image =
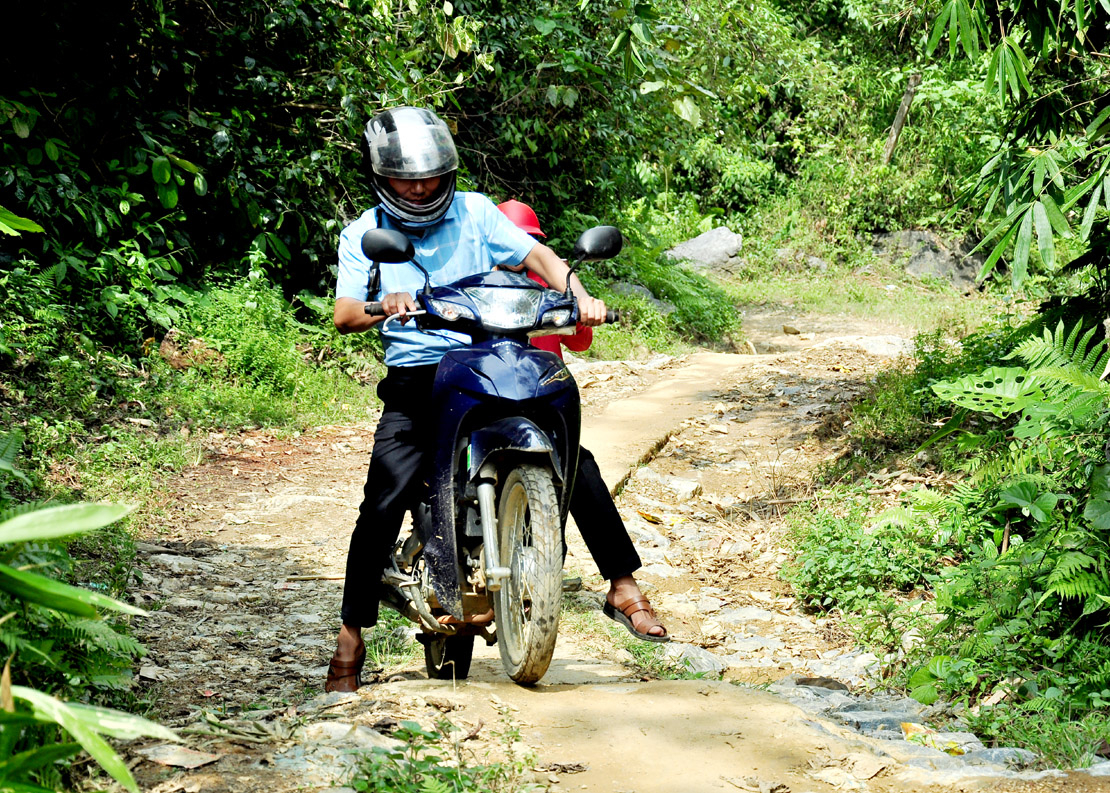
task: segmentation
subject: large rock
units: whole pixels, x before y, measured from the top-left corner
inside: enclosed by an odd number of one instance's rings
[[[654,306],[664,316],[668,315],[676,310],[676,306],[668,301],[659,299],[648,289],[641,285],[623,281],[618,281],[610,284],[610,290],[614,293],[620,295],[626,295],[643,298]]]
[[[928,276],[948,281],[966,294],[978,288],[976,278],[984,261],[979,255],[969,256],[971,248],[962,242],[952,243],[930,231],[904,230],[893,232],[874,234],[872,240],[874,252],[896,263],[904,263],[905,272],[916,277]]]
[[[730,272],[738,263],[736,257],[741,247],[743,236],[725,227],[721,226],[680,244],[665,253],[673,259],[687,261],[696,269],[718,269]]]

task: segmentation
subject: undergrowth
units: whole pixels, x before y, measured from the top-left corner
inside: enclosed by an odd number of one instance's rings
[[[797,513],[795,559],[784,571],[811,606],[844,610],[865,640],[887,657],[886,679],[927,705],[942,698],[968,705],[974,727],[987,741],[1020,744],[1041,753],[1045,765],[1089,765],[1110,730],[1110,644],[1110,463],[1106,440],[1110,424],[1110,386],[1100,379],[1110,359],[1096,321],[1078,322],[1071,326],[1017,328],[1002,322],[954,344],[921,345],[917,365],[878,379],[871,394],[853,407],[843,432],[856,451],[854,466],[840,469],[844,479],[863,475],[878,462],[945,474],[947,483],[913,490],[891,509],[827,492],[821,501],[838,505],[835,512]],[[923,442],[940,451],[923,461],[917,452]]]

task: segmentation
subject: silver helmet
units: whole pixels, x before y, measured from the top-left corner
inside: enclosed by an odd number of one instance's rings
[[[458,156],[449,128],[433,111],[421,108],[400,107],[377,114],[367,124],[364,131],[365,153],[368,159],[368,178],[385,211],[406,226],[421,228],[430,226],[439,221],[451,206],[455,191]],[[413,202],[403,198],[389,185],[389,179],[424,179],[442,176],[437,188],[425,201]]]

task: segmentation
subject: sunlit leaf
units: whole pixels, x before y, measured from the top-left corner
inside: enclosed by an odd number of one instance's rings
[[[120,519],[133,510],[134,506],[87,503],[50,507],[21,514],[0,523],[0,543],[37,542],[83,533],[101,528]]]
[[[168,158],[164,156],[160,156],[153,159],[151,163],[151,171],[154,181],[159,184],[165,185],[169,183],[172,175],[172,167]]]
[[[1103,183],[1098,183],[1094,188],[1083,216],[1080,228],[1080,239],[1086,240],[1089,236],[1098,207],[1103,187]]]
[[[81,745],[103,769],[125,788],[133,793],[139,793],[139,789],[126,764],[86,720],[63,702],[42,692],[22,686],[13,686],[13,697],[28,703],[35,715],[49,720],[59,725]],[[149,724],[152,730],[165,731],[163,727],[136,716],[120,714],[124,718],[140,723]],[[143,732],[137,734],[154,734]]]
[[[1017,367],[1011,368],[992,367],[979,374],[965,376],[949,381],[944,381],[933,384],[932,389],[940,398],[971,410],[991,413],[999,417],[1005,417],[1023,409],[1029,403],[1041,399],[1043,395],[1039,379],[1030,375],[1026,369]]]
[[[700,125],[701,121],[701,115],[700,110],[694,100],[689,96],[684,96],[675,100],[672,104],[673,109],[678,116],[695,127]]]
[[[1015,242],[1015,250],[1013,262],[1011,279],[1015,288],[1019,287],[1025,280],[1028,270],[1028,263],[1032,242],[1033,210],[1029,209],[1023,216]]]
[[[0,207],[0,232],[12,236],[18,236],[20,232],[30,232],[41,233],[45,230],[39,224],[29,219],[18,216],[3,207]]]
[[[70,614],[91,618],[98,617],[97,609],[111,610],[136,615],[146,615],[145,611],[134,606],[98,593],[65,584],[35,573],[0,564],[0,589],[20,599]]]
[[[1034,203],[1032,212],[1037,236],[1038,246],[1042,261],[1046,268],[1050,271],[1055,270],[1055,248],[1053,231],[1044,204],[1039,201]]]

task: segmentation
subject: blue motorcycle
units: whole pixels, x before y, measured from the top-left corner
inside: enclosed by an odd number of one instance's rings
[[[579,315],[573,294],[545,288],[520,273],[496,271],[467,277],[449,285],[432,287],[428,272],[415,260],[412,242],[401,232],[375,228],[362,237],[362,251],[371,262],[411,263],[424,273],[425,285],[415,299],[422,310],[410,313],[420,330],[452,330],[469,336],[472,343],[449,351],[439,363],[433,388],[437,440],[424,499],[412,508],[413,529],[398,545],[383,579],[382,602],[420,625],[428,676],[441,679],[468,677],[476,635],[498,645],[504,671],[517,683],[534,684],[545,675],[554,654],[561,600],[565,525],[577,468],[580,430],[580,404],[577,384],[558,356],[529,345],[530,336],[574,333]],[[575,244],[570,260],[572,271],[585,261],[605,260],[618,255],[624,238],[616,227],[600,226],[585,231]],[[384,315],[379,303],[370,303],[367,314]]]

